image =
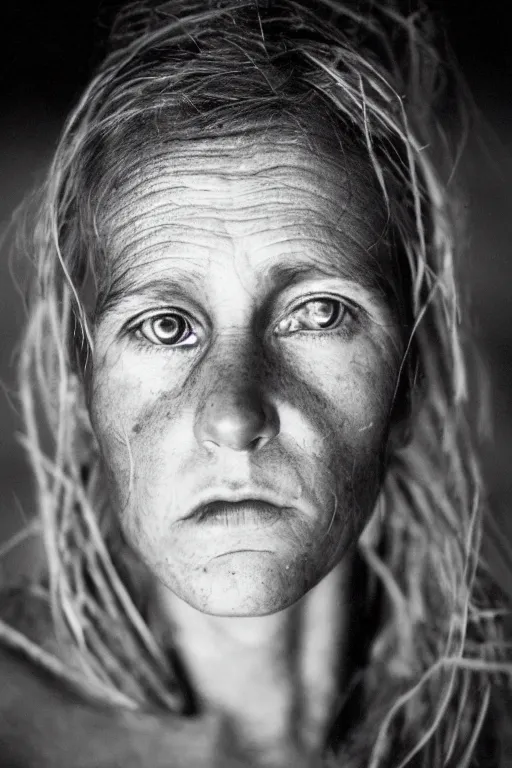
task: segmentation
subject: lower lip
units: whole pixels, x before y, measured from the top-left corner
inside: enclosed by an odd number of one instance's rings
[[[246,527],[272,525],[282,520],[291,512],[290,508],[277,507],[271,504],[256,500],[249,500],[237,503],[225,502],[214,502],[203,506],[190,518],[195,522],[201,525],[208,525],[238,527]]]

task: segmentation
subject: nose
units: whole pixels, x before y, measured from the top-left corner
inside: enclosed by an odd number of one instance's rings
[[[196,437],[200,443],[208,447],[212,445],[229,448],[238,451],[258,451],[279,433],[279,421],[276,409],[257,388],[247,387],[243,389],[222,386],[208,396],[196,422]]]

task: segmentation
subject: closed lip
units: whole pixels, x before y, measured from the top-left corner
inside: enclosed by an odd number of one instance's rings
[[[202,521],[218,517],[230,517],[249,515],[265,518],[278,515],[291,508],[289,504],[284,503],[283,500],[272,494],[260,494],[248,491],[235,493],[221,493],[209,496],[199,502],[184,519]]]
[[[214,501],[200,507],[192,517],[192,521],[200,525],[210,525],[237,528],[242,527],[257,528],[273,525],[287,518],[290,512],[290,508],[279,507],[256,499],[248,499],[238,502]]]

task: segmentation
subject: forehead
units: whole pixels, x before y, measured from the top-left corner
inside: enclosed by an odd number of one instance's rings
[[[324,141],[300,141],[296,138],[270,136],[253,141],[228,139],[199,142],[173,149],[163,146],[139,158],[131,157],[122,183],[109,196],[99,218],[113,288],[117,291],[125,289],[142,275],[172,268],[176,274],[192,272],[196,275],[230,264],[237,270],[242,262],[263,276],[274,275],[279,266],[292,271],[314,266],[319,269],[339,271],[367,280],[379,280],[387,256],[375,248],[381,240],[385,222],[383,207],[370,165],[353,154]]]

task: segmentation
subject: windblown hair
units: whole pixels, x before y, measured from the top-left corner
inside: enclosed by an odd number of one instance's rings
[[[65,126],[42,195],[35,233],[34,260],[37,273],[30,298],[30,317],[20,355],[20,388],[26,428],[25,444],[34,472],[48,567],[48,587],[55,624],[77,651],[82,669],[72,670],[4,625],[2,636],[87,692],[121,706],[184,711],[185,703],[172,658],[154,638],[144,617],[143,571],[122,542],[107,498],[100,457],[85,405],[83,381],[92,362],[94,312],[84,298],[91,284],[99,303],[108,277],[95,225],[99,202],[121,180],[126,161],[150,142],[163,142],[171,149],[198,139],[251,136],[269,129],[277,118],[300,136],[307,130],[301,116],[315,111],[337,126],[342,142],[368,159],[387,212],[389,237],[400,261],[407,312],[406,348],[396,392],[407,404],[408,437],[391,455],[376,508],[358,547],[380,592],[381,614],[361,678],[362,708],[342,744],[331,748],[329,766],[470,766],[489,715],[492,689],[507,688],[512,671],[500,625],[501,598],[480,552],[485,498],[477,454],[477,411],[482,410],[481,379],[465,329],[456,276],[457,253],[465,248],[462,201],[453,179],[461,146],[442,125],[444,113],[464,121],[450,84],[453,78],[440,60],[430,19],[422,10],[404,17],[393,3],[279,0],[260,8],[253,0],[170,0],[162,3],[128,6],[117,19],[111,35],[111,49]]]

